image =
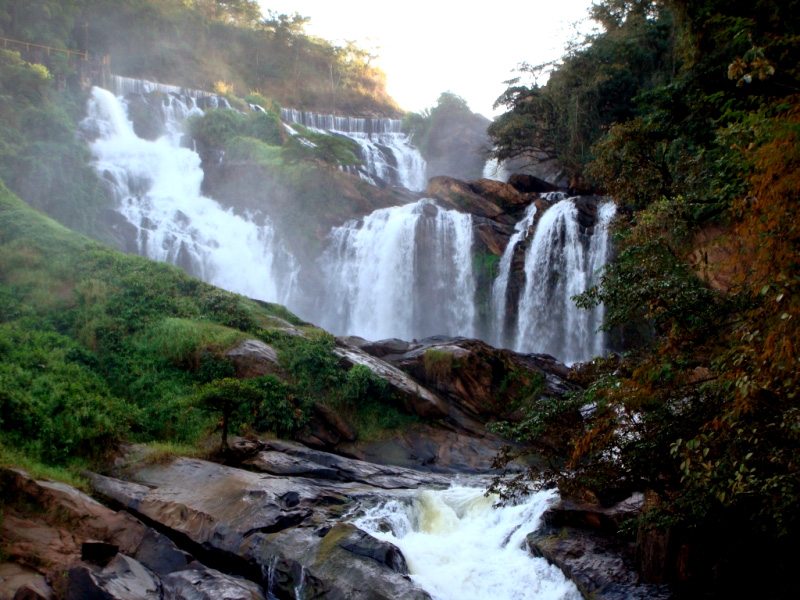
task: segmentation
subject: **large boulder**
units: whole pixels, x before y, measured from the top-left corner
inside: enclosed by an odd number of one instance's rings
[[[474,192],[492,201],[501,207],[508,211],[518,210],[528,205],[536,196],[528,193],[523,193],[516,187],[508,183],[487,179],[479,179],[468,183],[469,188]]]
[[[280,363],[277,352],[270,346],[258,340],[248,339],[238,344],[226,352],[226,357],[231,360],[234,366],[236,377],[240,379],[252,378],[280,372]]]
[[[618,533],[623,522],[638,515],[645,502],[645,494],[635,493],[630,497],[610,507],[578,499],[562,498],[542,515],[541,528],[527,537],[528,549],[536,556],[542,557],[562,570],[567,577],[574,581],[584,596],[606,600],[625,600],[666,599],[672,597],[667,586],[646,584],[636,565],[636,558],[632,541],[621,538]]]
[[[512,175],[509,179],[508,184],[523,194],[536,193],[544,193],[564,190],[556,185],[529,174],[524,174],[520,173]]]

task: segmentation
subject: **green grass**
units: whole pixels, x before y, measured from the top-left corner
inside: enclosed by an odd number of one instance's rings
[[[24,470],[34,479],[39,480],[43,479],[62,482],[87,492],[91,487],[89,481],[78,471],[81,465],[79,461],[74,461],[72,466],[68,468],[44,464],[17,450],[10,448],[0,443],[0,467],[15,467]]]

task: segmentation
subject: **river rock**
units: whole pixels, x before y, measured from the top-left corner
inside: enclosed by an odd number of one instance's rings
[[[97,475],[92,478],[95,489],[210,554],[226,561],[252,580],[259,580],[279,597],[294,597],[301,589],[303,597],[363,600],[399,598],[424,599],[429,597],[397,570],[398,563],[390,557],[399,550],[384,542],[353,542],[351,532],[340,536],[333,530],[337,520],[352,502],[347,484],[316,482],[307,479],[275,477],[193,459],[179,458],[166,464],[146,466],[133,472],[128,482]]]
[[[261,442],[261,451],[245,461],[246,465],[259,471],[281,476],[299,476],[314,479],[361,483],[383,489],[412,489],[432,484],[448,485],[448,479],[406,468],[396,466],[380,465],[308,448],[298,443],[279,440],[268,440]]]
[[[668,587],[661,585],[649,585],[642,583],[631,559],[632,550],[631,545],[612,538],[575,528],[566,527],[559,530],[545,530],[530,534],[527,538],[528,548],[534,556],[542,557],[557,567],[576,584],[584,597],[600,600],[666,600],[672,597]]]
[[[623,521],[636,516],[644,506],[645,496],[641,493],[637,493],[611,507],[604,507],[599,504],[563,497],[543,514],[540,529],[527,537],[528,547],[534,555],[543,557],[561,569],[567,577],[574,581],[584,596],[608,600],[643,599],[650,598],[659,599],[672,597],[667,586],[646,584],[636,565],[635,544],[620,537],[618,532]]]
[[[186,569],[170,574],[162,579],[163,591],[163,600],[264,600],[265,596],[262,587],[244,579],[231,577],[216,570],[207,568],[198,563],[194,563]]]
[[[137,561],[122,554],[118,554],[106,567],[100,570],[84,564],[71,568],[69,572],[69,580],[66,600],[161,600],[162,596],[161,584],[157,576]]]
[[[231,360],[234,366],[236,378],[243,379],[257,377],[278,372],[281,368],[277,352],[270,346],[258,340],[248,339],[238,344],[227,352],[225,356]]]

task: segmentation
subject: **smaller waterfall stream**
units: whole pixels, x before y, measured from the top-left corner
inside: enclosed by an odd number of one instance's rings
[[[423,191],[427,185],[425,161],[416,148],[412,146],[407,135],[401,131],[401,121],[396,119],[372,119],[326,115],[283,108],[281,115],[282,120],[292,123],[299,123],[314,130],[341,135],[352,139],[360,145],[364,167],[370,177],[375,177],[391,185],[398,185],[413,191]]]
[[[577,215],[578,209],[574,202],[568,199],[557,202],[542,215],[526,252],[525,271],[526,282],[518,307],[519,316],[514,344],[515,349],[522,352],[541,352],[550,354],[569,364],[587,359],[604,351],[604,335],[597,332],[603,317],[603,307],[599,306],[592,310],[578,309],[572,299],[596,283],[597,273],[607,261],[608,239],[607,228],[615,213],[613,201],[598,205],[594,234],[589,236],[581,233]]]
[[[515,232],[510,238],[498,265],[498,273],[492,287],[491,295],[493,326],[495,334],[494,344],[499,347],[507,346],[504,333],[506,314],[506,298],[513,255],[520,240],[527,237],[537,212],[537,206],[533,202],[526,210],[522,220],[515,225]]]
[[[538,492],[522,504],[495,509],[491,506],[494,499],[485,497],[481,488],[455,486],[443,491],[425,490],[387,501],[371,509],[354,522],[357,526],[378,538],[392,543],[401,549],[406,559],[412,579],[436,600],[579,600],[581,596],[574,584],[566,580],[561,572],[541,558],[533,558],[525,548],[525,537],[538,527],[542,514],[554,496],[554,492]]]
[[[317,318],[323,327],[338,334],[358,335],[373,340],[394,337],[409,339],[438,334],[473,336],[474,332],[475,309],[474,305],[475,283],[472,267],[471,249],[473,242],[471,215],[439,208],[430,200],[424,199],[414,203],[375,211],[360,221],[353,221],[331,231],[329,247],[319,261],[326,278],[324,299]]]

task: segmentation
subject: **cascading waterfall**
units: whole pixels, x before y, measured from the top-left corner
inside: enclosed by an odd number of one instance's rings
[[[100,136],[91,144],[97,171],[108,184],[114,197],[114,207],[136,230],[137,253],[155,260],[171,262],[214,285],[258,299],[285,303],[291,292],[298,270],[293,257],[278,244],[271,223],[263,216],[258,224],[254,218],[240,217],[199,193],[203,177],[199,155],[179,145],[182,118],[189,114],[201,112],[194,103],[188,104],[180,97],[171,94],[166,101],[174,108],[167,112],[167,134],[154,142],[138,138],[128,117],[124,101],[105,90],[94,87],[88,107],[88,115],[81,127]]]
[[[281,115],[282,120],[292,123],[299,123],[314,130],[341,135],[351,139],[360,145],[365,170],[370,179],[376,178],[391,185],[401,186],[413,191],[423,191],[426,186],[426,163],[416,148],[412,146],[407,135],[402,132],[400,119],[373,119],[324,115],[290,109],[283,109]]]
[[[542,514],[555,494],[551,491],[536,493],[519,505],[493,509],[494,499],[485,497],[483,488],[455,486],[443,491],[424,490],[397,497],[369,510],[355,521],[355,525],[376,537],[399,547],[406,559],[412,580],[429,593],[434,600],[579,600],[581,596],[574,584],[566,580],[561,571],[541,558],[533,558],[525,548],[525,537],[538,527]]]
[[[498,265],[498,273],[492,287],[491,297],[493,328],[495,336],[493,343],[500,348],[508,345],[504,336],[506,315],[506,299],[512,261],[515,250],[520,240],[526,238],[533,224],[537,211],[537,206],[533,202],[526,210],[523,219],[515,225],[515,232],[510,238]]]
[[[583,292],[596,283],[597,272],[605,265],[608,249],[607,228],[616,210],[612,201],[599,204],[594,234],[590,236],[581,234],[578,219],[578,208],[572,200],[567,199],[556,203],[542,215],[526,252],[525,263],[526,282],[518,307],[519,314],[514,347],[517,351],[549,353],[568,364],[588,359],[604,351],[604,336],[597,332],[603,317],[603,307],[599,306],[590,311],[576,308],[572,297]]]
[[[473,239],[471,215],[438,208],[431,200],[425,199],[403,206],[377,210],[360,221],[353,221],[331,231],[329,247],[319,261],[325,277],[325,292],[317,317],[322,327],[339,334],[358,335],[372,340],[393,337],[408,339],[440,334],[472,336],[474,332],[475,311],[474,302],[475,289],[471,253]]]

